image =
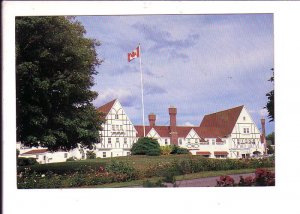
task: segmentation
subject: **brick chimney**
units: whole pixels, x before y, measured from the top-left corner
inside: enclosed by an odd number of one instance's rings
[[[177,110],[176,108],[171,106],[169,109],[170,121],[170,132],[171,144],[178,145],[178,134],[176,128],[176,118]]]
[[[263,141],[262,143],[264,143],[265,150],[265,154],[267,154],[267,144],[266,139],[265,124],[265,119],[263,118],[261,118],[261,122],[262,134],[261,133]]]
[[[156,116],[156,115],[152,113],[148,115],[148,116],[150,127],[154,127],[155,126]]]

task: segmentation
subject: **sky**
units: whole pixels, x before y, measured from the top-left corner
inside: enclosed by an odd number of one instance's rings
[[[273,14],[237,14],[235,15],[152,15],[110,16],[78,16],[77,20],[81,22],[86,30],[86,37],[96,39],[101,42],[101,46],[97,47],[98,58],[105,60],[97,69],[98,73],[94,78],[95,84],[92,89],[99,94],[93,105],[98,107],[116,98],[120,101],[131,121],[136,125],[142,125],[141,90],[139,59],[127,62],[127,53],[132,52],[140,42],[144,90],[145,121],[148,125],[148,114],[152,113],[156,114],[156,125],[169,125],[168,107],[173,106],[177,107],[177,124],[199,126],[204,115],[234,107],[244,105],[259,128],[261,128],[260,121],[262,117],[266,118],[266,130],[267,134],[274,131],[274,123],[267,118],[267,112],[264,108],[267,102],[266,94],[275,87],[269,80],[273,73],[274,61],[274,47]]]

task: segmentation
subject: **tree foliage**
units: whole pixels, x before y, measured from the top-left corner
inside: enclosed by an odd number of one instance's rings
[[[272,141],[270,142],[272,143],[270,144],[275,145],[275,133],[273,132],[271,133],[266,136],[266,140]]]
[[[139,140],[134,144],[133,145],[131,149],[131,154],[134,155],[144,155],[155,156],[159,156],[160,154],[160,146],[156,139],[151,138],[147,137],[143,137],[145,138],[139,138]]]
[[[77,147],[78,143],[89,148],[98,138],[98,134],[102,121],[99,114],[91,102],[97,97],[97,93],[89,89],[94,85],[93,75],[97,75],[96,66],[101,65],[101,60],[98,59],[96,53],[96,47],[101,44],[95,40],[84,38],[85,31],[84,27],[72,17],[16,17],[16,69],[17,109],[17,140],[28,146],[41,146],[48,147],[49,150],[54,151],[61,149],[68,150]]]
[[[171,154],[190,154],[189,150],[185,148],[182,148],[176,145],[174,145],[172,150]]]
[[[266,94],[266,95],[268,99],[268,101],[265,107],[268,111],[268,116],[270,120],[270,122],[271,122],[275,120],[274,109],[274,90],[271,90],[270,92]],[[271,70],[273,71],[273,76],[267,81],[274,82],[274,69],[272,68]]]

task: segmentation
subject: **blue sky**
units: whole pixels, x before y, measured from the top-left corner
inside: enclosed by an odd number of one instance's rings
[[[95,78],[96,85],[92,88],[100,94],[93,104],[97,107],[118,97],[126,112],[134,124],[142,124],[140,75],[139,68],[139,59],[127,62],[127,54],[137,47],[141,42],[142,66],[144,74],[144,90],[145,118],[148,123],[147,114],[154,112],[157,116],[157,124],[164,125],[169,125],[168,106],[177,106],[177,124],[182,125],[199,125],[204,115],[244,104],[260,129],[260,118],[268,116],[264,108],[267,102],[266,93],[273,89],[273,84],[267,81],[273,73],[270,69],[274,67],[274,49],[273,14],[240,14],[238,15],[156,15],[134,16],[78,16],[77,18],[84,26],[87,32],[86,36],[100,41],[102,45],[97,48],[98,56],[105,61],[96,69],[100,72]],[[267,134],[274,130],[274,123],[266,123]]]

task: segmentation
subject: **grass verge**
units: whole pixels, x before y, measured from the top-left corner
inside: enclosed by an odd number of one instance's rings
[[[238,169],[236,170],[213,171],[208,171],[196,173],[187,174],[185,175],[175,176],[176,180],[176,181],[189,180],[201,178],[214,177],[219,176],[230,175],[239,174],[254,173],[256,169]],[[143,182],[147,180],[152,181],[150,182],[155,182],[163,178],[159,177],[156,177],[152,178],[144,179],[140,180],[136,180],[127,182],[117,183],[113,183],[101,185],[89,186],[81,187],[84,188],[119,188],[134,187],[138,187],[142,186]],[[268,168],[264,168],[273,171],[275,171],[275,167],[272,167]]]

